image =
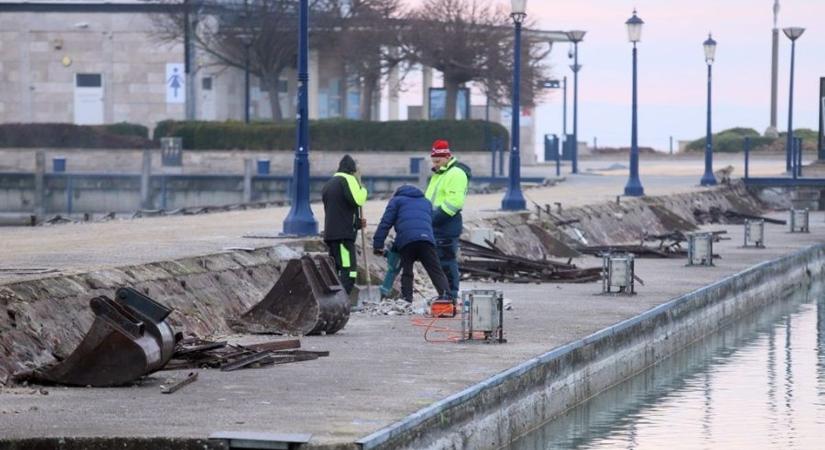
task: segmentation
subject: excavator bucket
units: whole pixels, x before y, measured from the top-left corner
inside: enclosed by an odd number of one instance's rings
[[[117,289],[115,301],[127,309],[139,320],[144,324],[145,331],[158,342],[161,352],[161,358],[157,367],[151,367],[152,372],[161,368],[172,358],[175,351],[175,334],[172,328],[165,320],[172,310],[135,290],[128,287]]]
[[[350,301],[339,281],[332,262],[328,256],[316,256],[314,259],[306,255],[301,258],[290,260],[274,286],[261,301],[241,316],[242,327],[249,332],[297,335],[332,334],[343,328],[349,320]]]
[[[64,360],[35,370],[30,379],[66,385],[104,387],[127,384],[164,366],[174,351],[174,333],[164,320],[171,310],[130,289],[118,290],[116,301],[104,296],[93,298],[89,304],[95,316],[92,326],[76,349]]]

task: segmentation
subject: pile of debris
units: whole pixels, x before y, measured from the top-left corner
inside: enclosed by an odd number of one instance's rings
[[[252,345],[231,345],[226,342],[210,342],[194,338],[184,339],[180,333],[176,334],[167,319],[173,310],[132,288],[118,288],[114,297],[100,296],[91,299],[89,304],[95,319],[79,344],[67,356],[54,354],[56,361],[13,374],[15,382],[33,382],[77,386],[105,387],[129,385],[156,371],[210,367],[226,371],[316,359],[329,353],[299,350],[300,340],[276,341]],[[300,258],[291,259],[270,292],[236,321],[238,325],[253,333],[302,335],[335,333],[347,324],[349,317],[349,299],[340,284],[331,261],[327,255],[312,257],[305,255]],[[190,383],[198,377],[194,372],[182,382]]]
[[[255,368],[301,361],[307,361],[329,356],[329,351],[316,351],[300,350],[301,344],[299,339],[292,339],[245,345],[229,344],[225,341],[215,342],[192,337],[183,339],[178,342],[174,355],[162,370],[172,370],[202,368],[216,368],[225,372],[248,368]]]
[[[571,263],[561,263],[545,259],[535,260],[505,253],[489,241],[485,241],[487,247],[468,241],[460,240],[463,259],[459,267],[463,278],[475,280],[487,280],[520,283],[536,283],[545,282],[568,283],[582,283],[599,281],[601,277],[601,267],[581,269]]]
[[[767,217],[744,213],[733,210],[724,210],[718,207],[710,207],[708,210],[694,209],[693,214],[696,221],[701,224],[744,224],[745,220],[763,220],[767,223],[782,225],[788,224],[785,220],[780,220]]]
[[[687,243],[688,239],[686,235],[680,231],[674,231],[665,234],[644,236],[641,244],[617,244],[584,246],[577,249],[582,253],[595,256],[613,253],[631,253],[637,258],[687,258],[688,250],[682,245]],[[713,231],[714,242],[730,238],[722,237],[728,231]],[[645,245],[645,242],[656,242],[652,245]],[[719,258],[719,255],[714,255],[715,258]]]
[[[412,304],[402,299],[391,299],[385,298],[378,301],[363,301],[359,312],[371,315],[372,316],[387,316],[410,315],[414,315],[414,308]]]

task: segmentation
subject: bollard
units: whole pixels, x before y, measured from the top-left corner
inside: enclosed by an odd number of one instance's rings
[[[53,173],[61,173],[66,172],[66,158],[62,156],[52,157]]]
[[[259,158],[257,161],[257,175],[270,175],[270,160],[267,158]]]

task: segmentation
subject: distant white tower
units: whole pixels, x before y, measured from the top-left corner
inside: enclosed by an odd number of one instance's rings
[[[779,0],[774,0],[773,11],[772,49],[771,98],[771,102],[770,125],[764,135],[771,137],[778,137],[777,120],[777,98],[778,94],[777,90],[778,80],[778,48],[779,40],[778,17],[780,9]]]

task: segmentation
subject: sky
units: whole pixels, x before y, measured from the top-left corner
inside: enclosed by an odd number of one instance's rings
[[[639,48],[639,144],[668,151],[670,136],[676,141],[704,136],[706,124],[707,74],[702,44],[711,31],[718,44],[713,73],[713,127],[715,131],[737,126],[752,127],[763,133],[770,121],[771,32],[773,25],[772,0],[528,0],[527,13],[539,28],[547,30],[585,29],[588,33],[579,47],[579,62],[583,67],[579,75],[579,140],[592,144],[595,136],[599,146],[628,146],[630,138],[632,57],[624,23],[635,8],[645,23]],[[797,42],[794,99],[794,128],[818,128],[819,78],[825,76],[825,11],[825,0],[780,0],[779,27],[801,26],[807,29]],[[562,95],[559,91],[545,98],[536,111],[536,143],[546,133],[562,133]],[[780,32],[779,59],[778,128],[785,131],[787,123],[790,59],[790,41]],[[567,56],[569,45],[557,43],[548,58],[553,78],[568,76],[568,133],[572,132],[572,74]],[[420,104],[419,87],[402,97],[402,103]],[[483,97],[477,97],[473,103],[483,103]],[[416,84],[414,75],[408,81]]]

